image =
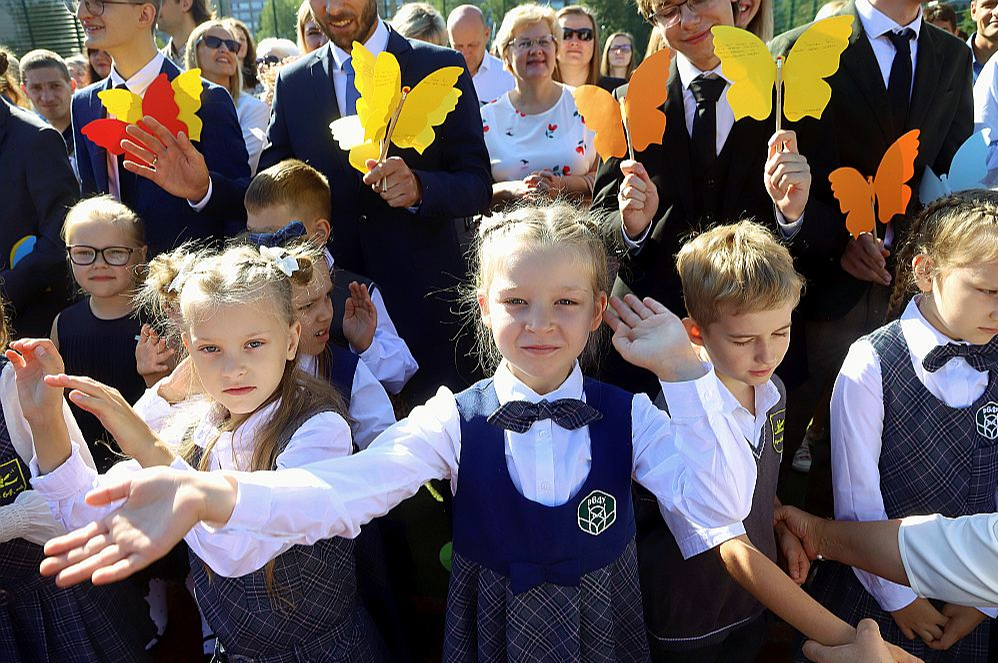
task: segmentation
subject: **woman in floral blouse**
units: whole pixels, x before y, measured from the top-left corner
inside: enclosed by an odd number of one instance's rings
[[[584,198],[591,196],[598,156],[593,149],[593,133],[587,129],[578,111],[570,87],[554,81],[559,32],[554,10],[534,4],[523,4],[507,13],[495,39],[505,66],[514,74],[515,88],[482,109],[483,127],[491,161],[493,180],[493,207],[497,208],[524,198],[572,195]]]

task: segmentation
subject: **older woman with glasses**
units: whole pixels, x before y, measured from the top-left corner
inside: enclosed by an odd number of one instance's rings
[[[197,26],[189,37],[186,48],[186,64],[187,69],[200,68],[202,77],[228,90],[235,105],[238,119],[248,154],[251,174],[255,174],[266,138],[270,112],[266,103],[243,91],[242,76],[238,55],[241,46],[236,33],[222,20],[211,20]]]
[[[600,75],[600,61],[597,53],[600,43],[598,23],[592,11],[583,5],[568,5],[559,10],[556,15],[561,38],[557,56],[558,64],[555,79],[571,86],[576,87],[583,85],[598,85],[609,91],[625,83],[623,79]]]
[[[514,74],[515,88],[482,109],[483,127],[491,161],[493,180],[493,208],[500,208],[510,202],[525,199],[557,196],[561,194],[587,198],[591,196],[597,160],[593,145],[593,134],[585,126],[579,114],[570,88],[553,79],[560,33],[554,10],[535,4],[523,4],[506,13],[495,40],[505,67]]]

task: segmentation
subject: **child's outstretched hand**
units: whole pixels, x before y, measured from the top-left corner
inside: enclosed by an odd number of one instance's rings
[[[144,378],[147,386],[151,386],[170,373],[173,365],[172,361],[175,351],[167,346],[166,340],[160,337],[156,331],[148,324],[143,324],[135,352],[137,373]]]
[[[378,320],[377,310],[372,301],[367,286],[352,281],[349,285],[350,296],[346,301],[343,322],[343,334],[353,350],[359,353],[366,351],[373,342]]]
[[[622,301],[616,297],[611,298],[609,307],[604,314],[604,319],[614,332],[612,341],[614,346],[625,360],[632,364],[653,371],[663,382],[677,382],[695,379],[703,376],[706,372],[696,355],[682,321],[664,306],[651,298],[640,299],[629,293]]]
[[[24,417],[31,424],[36,423],[41,424],[58,419],[62,421],[63,390],[46,384],[43,379],[46,375],[64,372],[64,361],[53,343],[47,339],[23,339],[12,342],[5,354],[15,371],[17,393]]]
[[[170,464],[174,459],[173,455],[132,408],[118,390],[87,377],[70,376],[61,373],[45,376],[44,382],[51,387],[58,387],[60,391],[65,388],[72,389],[68,397],[74,404],[96,416],[107,431],[111,433],[124,453],[136,459],[144,467]]]
[[[39,567],[42,575],[55,576],[58,586],[65,587],[89,580],[98,585],[119,581],[144,568],[170,551],[196,523],[202,520],[221,524],[228,520],[235,505],[237,488],[235,482],[220,473],[189,472],[164,468],[151,468],[130,475],[127,480],[92,491],[85,499],[91,506],[107,506],[124,499],[119,509],[99,521],[48,542],[45,546],[46,558]]]

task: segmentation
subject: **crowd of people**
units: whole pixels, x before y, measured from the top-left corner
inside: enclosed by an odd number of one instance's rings
[[[766,645],[774,615],[799,632],[794,661],[985,663],[998,657],[998,195],[983,187],[998,177],[998,0],[971,0],[972,35],[959,34],[960,17],[946,3],[911,0],[833,0],[814,17],[850,16],[851,28],[819,120],[738,119],[727,97],[737,74],[721,66],[711,28],[742,27],[786,57],[809,26],[773,36],[773,0],[636,0],[635,9],[652,27],[647,49],[629,32],[610,33],[587,6],[519,3],[493,24],[476,5],[461,5],[444,17],[430,3],[406,3],[387,21],[374,0],[304,0],[296,16],[297,40],[261,39],[237,19],[216,17],[206,0],[72,0],[87,46],[80,55],[0,50],[0,172],[7,203],[0,212],[0,339],[6,351],[0,379],[0,658],[14,662],[150,660],[176,632],[178,590],[194,597],[205,661],[343,661],[752,663]],[[329,125],[371,109],[354,68],[354,44],[394,56],[407,88],[446,67],[458,68],[452,108],[433,120],[434,140],[420,150],[391,145],[359,173]],[[671,53],[661,139],[621,157],[599,156],[594,121],[580,113],[574,91],[595,85],[622,99],[640,62],[667,48]],[[882,209],[901,188],[899,212],[871,232],[850,233],[845,217],[878,202],[845,200],[832,175],[844,167],[870,178]],[[905,182],[881,183],[880,162],[894,142],[915,129],[918,149]],[[975,188],[924,200],[919,182],[952,169],[987,169]],[[985,141],[987,164],[954,163],[962,145]],[[200,102],[161,98],[193,80]]]

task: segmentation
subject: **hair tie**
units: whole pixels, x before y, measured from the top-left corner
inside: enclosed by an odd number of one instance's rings
[[[260,246],[259,249],[261,256],[274,264],[281,271],[290,278],[299,268],[299,264],[296,258],[289,255],[283,247],[279,247]]]
[[[168,287],[168,292],[180,293],[187,279],[190,275],[191,271],[188,266],[185,265],[180,268],[174,278],[170,283]]]

